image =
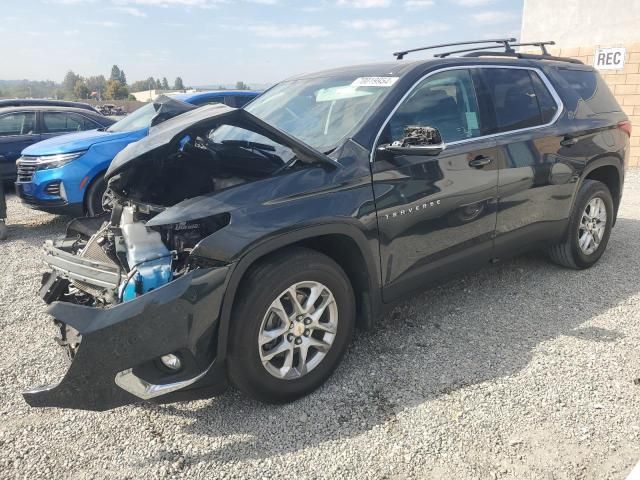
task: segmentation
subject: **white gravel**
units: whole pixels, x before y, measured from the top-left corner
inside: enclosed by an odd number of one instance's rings
[[[214,399],[165,406],[137,405],[103,413],[29,408],[19,393],[26,386],[57,381],[64,371],[61,352],[51,339],[56,333],[36,295],[43,266],[39,248],[44,239],[60,234],[67,219],[23,209],[13,196],[9,200],[10,239],[0,244],[0,478],[305,478],[582,479],[624,478],[640,457],[640,170],[628,174],[620,217],[602,261],[589,271],[575,272],[550,265],[542,255],[532,255],[466,276],[420,295],[398,307],[375,332],[358,334],[341,367],[324,388],[302,400],[286,406],[264,406],[233,391]]]

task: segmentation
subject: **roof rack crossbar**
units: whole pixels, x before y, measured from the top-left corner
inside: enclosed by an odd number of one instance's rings
[[[504,46],[506,52],[514,52],[510,46],[510,42],[515,42],[516,38],[509,38],[507,39],[491,39],[472,41],[459,42],[435,45],[413,49],[395,52],[393,54],[398,60],[402,60],[408,53],[452,46],[483,44],[493,43]]]
[[[542,50],[542,55],[550,55],[546,48],[547,45],[556,45],[555,41],[545,41],[543,42],[537,42],[521,43],[511,44],[512,47],[533,46],[538,47]]]
[[[454,54],[470,52],[479,51],[484,51],[491,50],[497,48],[502,48],[497,45],[492,45],[490,46],[482,47],[466,49],[457,50],[434,54],[434,57],[441,58],[445,58],[449,56]],[[511,47],[516,46],[516,44],[510,44]],[[511,52],[515,54],[517,52],[513,51]],[[500,52],[503,53],[505,52]]]

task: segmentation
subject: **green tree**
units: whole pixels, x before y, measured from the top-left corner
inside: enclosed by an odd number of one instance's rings
[[[236,89],[239,90],[249,90],[250,88],[249,86],[242,81],[238,81],[236,84]]]
[[[160,80],[158,79],[156,79],[155,82],[155,89],[159,90],[162,89],[162,85]]]
[[[74,96],[79,99],[86,99],[88,98],[90,93],[91,93],[84,79],[78,79],[74,87]]]
[[[70,99],[74,98],[75,94],[74,90],[76,83],[82,78],[70,70],[66,74],[62,83],[62,88],[64,92],[64,97]]]
[[[126,76],[124,70],[121,70],[120,73],[120,77],[119,79],[121,84],[123,85],[127,85],[127,81]]]
[[[180,77],[176,77],[173,88],[176,90],[183,90],[185,89],[182,78]]]
[[[105,95],[106,99],[114,100],[125,99],[129,97],[129,92],[127,86],[122,84],[119,80],[108,80]]]
[[[91,94],[96,93],[99,99],[105,94],[107,81],[103,75],[99,75],[97,76],[91,76],[86,79],[86,84]]]
[[[163,77],[162,79],[162,83],[161,85],[162,89],[167,90],[171,89],[170,88],[168,81],[166,77]]]
[[[110,81],[116,81],[120,82],[121,80],[121,72],[118,66],[117,65],[113,65],[111,70]]]

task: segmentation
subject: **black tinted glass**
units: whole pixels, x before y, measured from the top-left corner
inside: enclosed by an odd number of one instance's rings
[[[620,110],[620,108],[607,86],[600,76],[594,71],[589,70],[567,69],[562,68],[557,70],[564,80],[568,83],[569,87],[577,93],[580,98],[593,113],[606,113]]]
[[[530,75],[534,88],[536,96],[542,117],[542,123],[549,123],[553,118],[557,111],[558,107],[550,92],[537,73],[530,71]]]
[[[534,87],[527,69],[518,69],[486,68],[482,73],[489,99],[495,110],[495,132],[502,132],[536,126],[546,122],[543,122]]]

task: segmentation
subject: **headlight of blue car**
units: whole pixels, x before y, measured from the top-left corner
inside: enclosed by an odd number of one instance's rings
[[[18,160],[18,164],[24,163],[28,163],[34,166],[36,169],[41,170],[61,167],[62,166],[80,157],[86,153],[86,149],[85,151],[76,152],[65,154],[57,154],[38,156],[23,156]]]

